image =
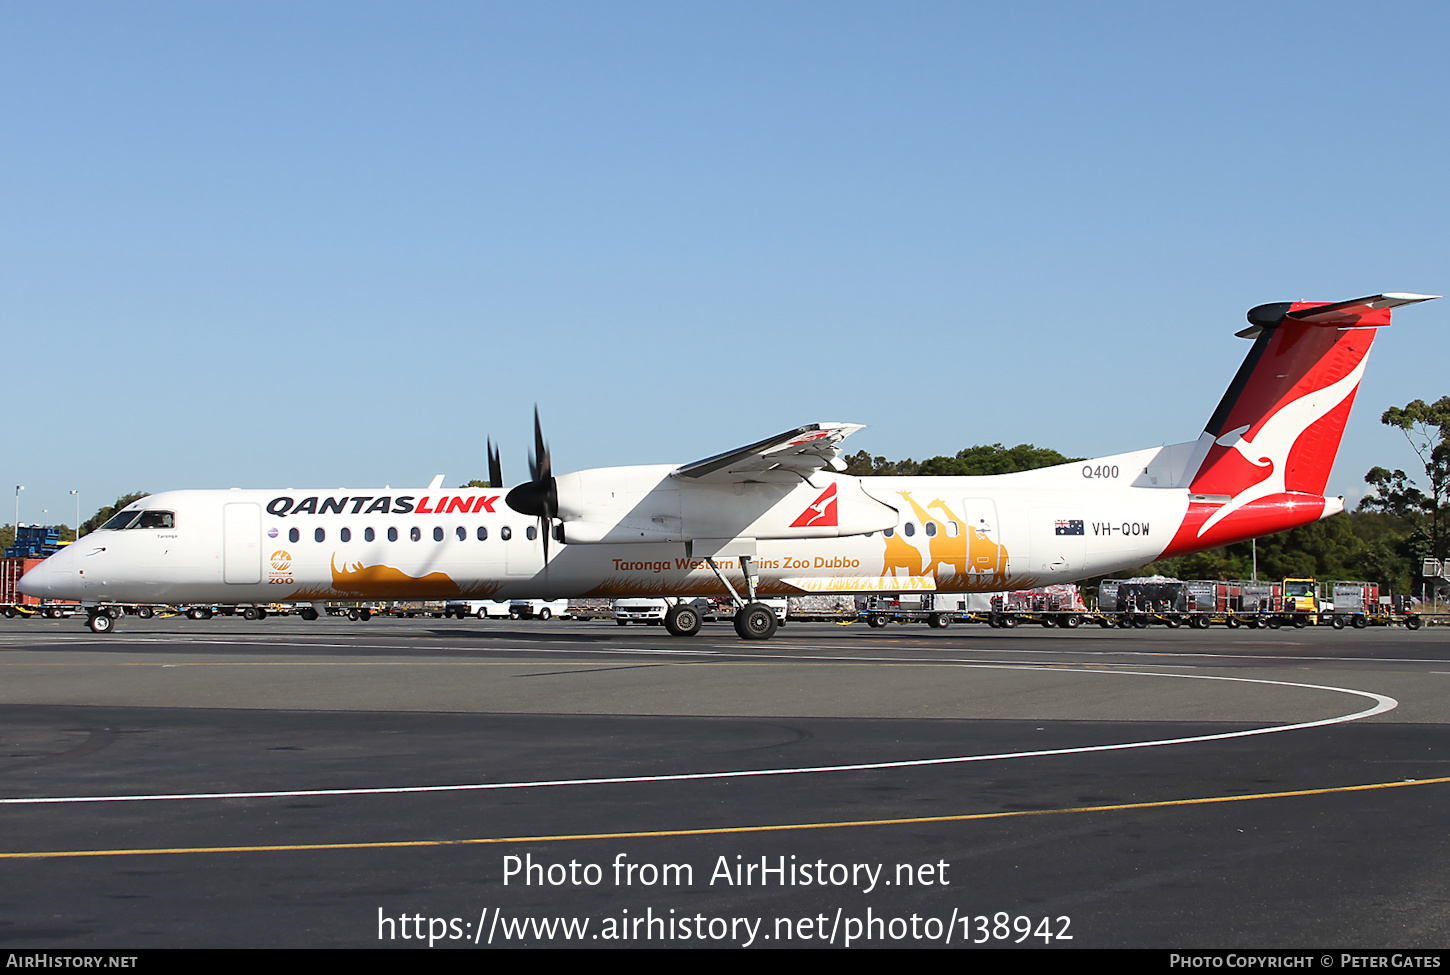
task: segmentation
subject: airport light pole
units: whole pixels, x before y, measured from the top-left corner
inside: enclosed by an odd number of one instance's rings
[[[74,533],[74,540],[78,541],[81,524],[80,519],[80,503],[78,490],[71,490],[70,493],[75,498],[76,512],[76,521]]]
[[[24,486],[17,484],[15,498],[14,536],[12,544],[18,544],[18,534],[19,522],[18,517],[20,492],[24,490]]]

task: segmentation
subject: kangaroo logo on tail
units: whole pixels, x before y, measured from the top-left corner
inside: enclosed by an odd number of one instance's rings
[[[1236,451],[1248,463],[1268,470],[1265,477],[1239,491],[1204,523],[1197,533],[1201,536],[1230,514],[1255,501],[1287,490],[1285,481],[1290,451],[1303,433],[1345,402],[1355,391],[1363,375],[1367,358],[1367,353],[1346,376],[1324,388],[1307,394],[1283,406],[1265,421],[1252,440],[1245,436],[1252,424],[1242,425],[1216,438],[1214,444]]]

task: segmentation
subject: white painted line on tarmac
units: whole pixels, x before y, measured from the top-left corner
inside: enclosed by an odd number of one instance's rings
[[[1237,677],[1128,671],[1071,669],[1073,673],[1097,676],[1135,676],[1232,682],[1334,692],[1369,699],[1374,705],[1361,711],[1313,721],[1196,736],[1075,747],[910,760],[820,766],[704,772],[425,786],[138,795],[2,798],[0,805],[78,804],[83,803],[385,795],[506,790],[576,786],[681,782],[719,779],[884,770],[1107,752],[1234,739],[1341,724],[1388,712],[1399,705],[1395,699],[1369,691],[1325,685]],[[1064,673],[1066,669],[1013,665],[984,668]]]
[[[296,650],[319,649],[350,649],[400,652],[481,653],[632,654],[747,657],[751,659],[817,660],[876,662],[907,662],[902,659],[848,655],[776,657],[763,651],[767,644],[749,645],[736,642],[696,644],[700,649],[607,646],[587,647],[448,645],[370,644],[311,641],[303,642],[251,639],[199,639],[179,634],[160,638],[116,636],[107,638],[105,643],[136,643],[198,646],[287,648]],[[1239,661],[1244,660],[1392,664],[1450,664],[1450,658],[1408,658],[1334,655],[1222,653],[1188,650],[1089,650],[1077,647],[1042,649],[997,646],[978,648],[963,646],[938,647],[924,644],[888,648],[901,652],[951,653],[1084,657],[1129,657]],[[768,645],[771,650],[815,650],[818,644],[793,644],[771,641]],[[1260,641],[1261,645],[1308,646],[1308,642],[1284,641]],[[65,644],[99,645],[95,640],[79,635]],[[952,659],[936,656],[918,662],[939,663]],[[36,635],[35,643],[56,638]],[[559,636],[558,642],[569,642],[567,636]],[[980,658],[972,658],[961,662],[980,662]]]

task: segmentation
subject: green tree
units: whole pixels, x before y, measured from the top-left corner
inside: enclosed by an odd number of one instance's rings
[[[1376,466],[1365,475],[1364,481],[1374,487],[1376,493],[1363,497],[1358,508],[1364,511],[1376,511],[1402,518],[1415,518],[1429,510],[1429,500],[1419,489],[1409,482],[1406,473],[1401,470],[1390,471],[1385,468]]]
[[[917,473],[920,465],[908,457],[905,461],[889,461],[883,456],[872,457],[867,451],[863,450],[844,458],[847,464],[845,473],[857,476],[870,476],[913,475]]]
[[[846,473],[859,476],[915,475],[978,476],[1012,473],[1073,462],[1083,458],[1069,458],[1054,450],[1023,443],[1009,449],[998,443],[991,445],[978,445],[962,449],[954,457],[938,456],[919,463],[909,458],[903,461],[888,461],[884,456],[872,457],[864,450],[845,458],[847,463]]]
[[[978,445],[961,450],[953,457],[933,457],[921,463],[918,473],[926,475],[969,476],[985,476],[1020,472],[1079,461],[1084,458],[1070,458],[1050,448],[1039,448],[1031,444],[1020,444],[1010,448],[997,443],[992,445]]]
[[[1392,407],[1381,416],[1381,423],[1401,430],[1421,461],[1430,487],[1428,496],[1416,490],[1420,506],[1429,517],[1429,552],[1438,559],[1445,556],[1445,516],[1450,514],[1447,502],[1450,491],[1450,396],[1443,396],[1432,405],[1417,399],[1402,408]],[[1385,483],[1392,489],[1394,476],[1400,475],[1400,490],[1404,490],[1405,476],[1396,470]],[[1381,468],[1374,468],[1365,478],[1379,488],[1381,484],[1370,479],[1378,472],[1387,473]]]

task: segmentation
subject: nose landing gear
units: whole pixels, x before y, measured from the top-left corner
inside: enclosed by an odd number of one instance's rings
[[[87,608],[87,626],[93,633],[104,634],[113,632],[115,624],[115,618],[110,610],[98,607]]]

